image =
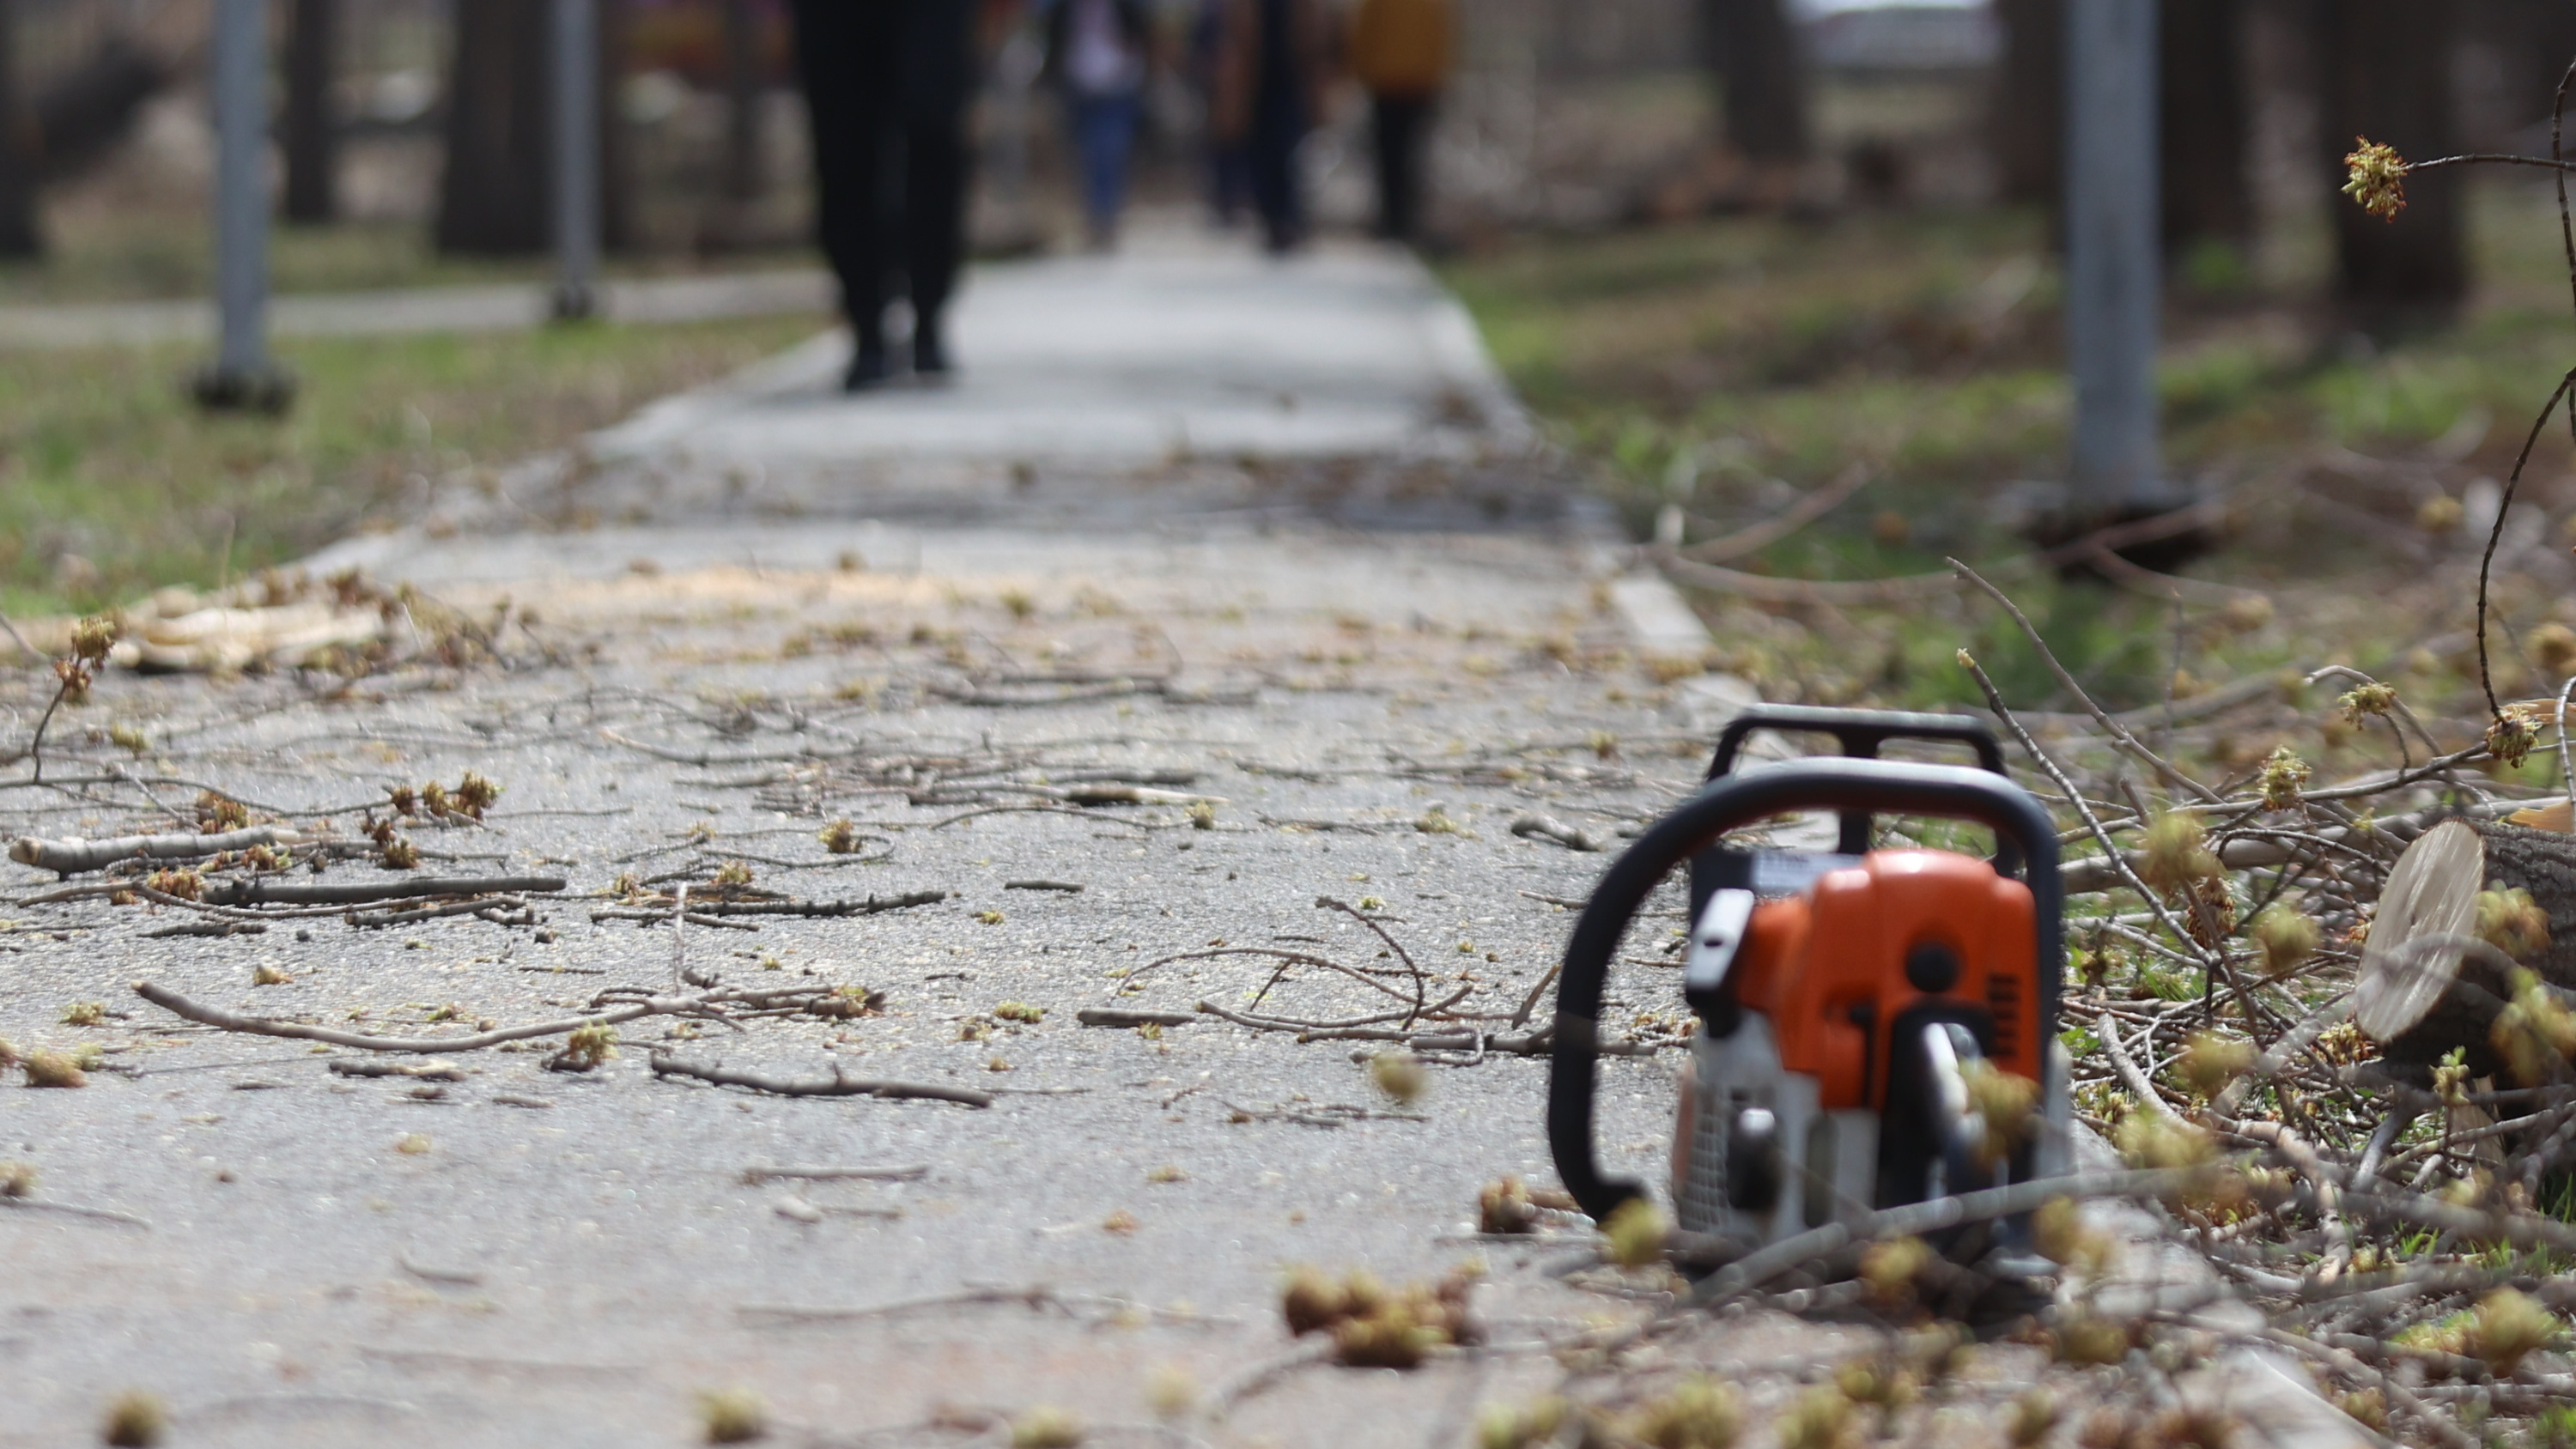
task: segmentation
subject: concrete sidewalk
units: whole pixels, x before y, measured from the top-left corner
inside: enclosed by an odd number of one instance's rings
[[[1548,458],[1464,310],[1408,252],[1340,242],[1280,262],[1190,229],[1141,232],[1117,256],[1060,258],[975,269],[954,307],[949,332],[959,371],[935,384],[907,377],[858,396],[838,388],[850,341],[837,329],[716,385],[656,403],[566,455],[542,457],[437,499],[407,536],[351,541],[325,560],[379,567],[425,538],[547,527],[818,518],[1110,529],[1169,526],[1181,516],[1290,516],[1374,528],[1580,527],[1606,537],[1605,517]]]
[[[1528,427],[1464,311],[1407,252],[1341,243],[1279,261],[1184,230],[1141,236],[1117,256],[1065,258],[976,271],[954,307],[950,342],[962,369],[948,385],[901,384],[853,398],[836,386],[849,351],[846,336],[826,336],[720,388],[663,402],[595,439],[594,457],[688,465],[811,468],[896,460],[1022,460],[1138,468],[1194,455],[1287,458],[1381,454],[1460,456],[1479,445],[1525,443]]]
[[[1331,248],[1280,266],[1174,238],[1115,257],[979,271],[957,317],[957,383],[842,397],[830,339],[439,504],[436,516],[309,561],[419,586],[491,641],[482,664],[414,664],[322,694],[290,676],[101,680],[103,710],[146,731],[167,765],[350,841],[387,784],[487,774],[508,792],[481,827],[419,833],[428,868],[559,872],[522,927],[455,914],[379,931],[319,915],[243,936],[159,939],[168,917],[91,898],[30,905],[0,946],[0,1036],[107,1061],[86,1091],[11,1092],[8,1153],[40,1167],[46,1200],[131,1217],[0,1211],[0,1445],[72,1442],[129,1385],[170,1402],[176,1443],[322,1446],[425,1430],[460,1443],[604,1448],[700,1442],[693,1391],[741,1383],[767,1399],[778,1443],[995,1443],[1037,1405],[1070,1409],[1101,1443],[1456,1449],[1480,1399],[1526,1400],[1560,1377],[1539,1346],[1639,1312],[1625,1283],[1568,1284],[1588,1232],[1476,1243],[1477,1189],[1504,1173],[1545,1180],[1544,1058],[1460,1052],[1409,1107],[1376,1094],[1360,1042],[1224,1023],[1195,1002],[1380,1022],[1399,944],[1421,984],[1501,1030],[1540,985],[1603,858],[1512,831],[1533,810],[1615,837],[1695,785],[1705,738],[1643,645],[1706,646],[1670,592],[1619,578],[1607,528],[1539,451],[1456,305],[1399,253]],[[541,1052],[468,1051],[442,1087],[335,1074],[366,1063],[184,1025],[130,993],[137,978],[237,1011],[405,1031],[555,1020],[605,987],[664,984],[685,969],[740,985],[847,984],[885,992],[879,1015],[632,1023],[623,1058],[583,1074],[548,1070]],[[1481,1252],[1478,1309],[1501,1348],[1397,1372],[1294,1366],[1276,1287],[1292,1262],[1426,1281]],[[908,910],[669,927],[618,916],[619,876],[698,881],[737,858],[767,888],[808,901],[947,891]],[[991,1106],[754,1094],[663,1079],[656,1056],[991,1089]],[[1610,1062],[1599,1137],[1620,1171],[1654,1174],[1672,1114],[1668,1053]],[[65,802],[0,791],[0,833],[116,834],[154,821],[140,793]],[[1826,1361],[1869,1348],[1867,1336],[1757,1316],[1710,1326],[1718,1354]],[[1669,1042],[1670,973],[1638,971],[1618,1031]],[[1099,1006],[1172,1012],[1152,1033],[1081,1024]],[[0,674],[0,706],[33,716],[49,675]],[[1104,806],[1059,797],[1080,781],[1153,782]],[[876,1171],[881,1179],[771,1181],[761,1165]],[[865,853],[831,854],[816,835],[836,817],[869,835]],[[1774,1373],[1751,1390],[1766,1418],[1797,1388]]]

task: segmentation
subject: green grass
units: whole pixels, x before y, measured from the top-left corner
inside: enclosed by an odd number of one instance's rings
[[[0,305],[180,299],[211,294],[214,262],[210,222],[200,213],[143,211],[55,214],[47,223],[48,256],[33,262],[0,263]],[[448,257],[434,251],[426,225],[401,222],[349,222],[326,227],[276,226],[271,233],[270,264],[272,288],[280,294],[543,281],[553,276],[553,261],[546,255],[506,258]],[[794,251],[733,253],[719,258],[665,255],[610,256],[603,268],[613,278],[817,264],[810,252]]]
[[[708,381],[812,334],[819,319],[786,317],[675,326],[588,325],[523,333],[281,342],[277,352],[302,385],[294,409],[282,419],[206,415],[187,399],[185,379],[202,354],[194,347],[0,353],[0,608],[29,612],[108,606],[168,583],[206,586],[297,557],[373,517],[394,515],[433,481],[565,444],[662,394]]]
[[[1529,239],[1452,263],[1445,274],[1481,322],[1500,365],[1642,537],[1663,505],[1685,509],[1691,543],[1739,529],[1855,464],[1873,468],[1873,482],[1821,521],[1730,566],[1800,579],[1861,578],[1938,571],[1949,554],[1991,562],[2028,549],[1988,507],[2012,483],[2062,477],[2072,393],[2063,375],[2059,273],[2035,213],[1861,213],[1829,224],[1742,217],[1587,237]],[[2169,465],[2177,475],[2235,485],[2248,516],[2234,543],[2189,572],[2274,591],[2285,602],[2350,593],[2284,621],[2225,618],[2212,602],[2194,601],[2178,631],[2170,600],[2026,574],[2008,585],[2068,667],[2107,704],[2132,707],[2162,699],[2177,657],[2194,679],[2217,681],[2331,659],[2408,673],[2413,698],[2459,693],[2461,660],[2408,654],[2435,622],[2470,612],[2452,593],[2383,599],[2393,558],[2371,535],[2303,511],[2281,470],[2331,449],[2402,458],[2445,438],[2470,444],[2441,477],[2454,492],[2469,475],[2505,476],[2531,415],[2576,354],[2554,210],[2542,190],[2490,181],[2472,195],[2476,303],[2452,329],[2372,347],[2333,328],[2307,264],[2324,250],[2306,235],[2276,239],[2268,269],[2236,256],[2195,255],[2178,268],[2160,377]],[[2072,703],[2013,629],[1984,604],[1944,599],[1914,610],[1758,608],[1706,596],[1727,663],[1778,697],[1922,707],[1982,702],[1953,655],[1967,646],[2017,704],[2064,709]],[[2535,506],[2559,510],[2569,442],[2556,430],[2534,456]],[[2400,532],[2413,526],[2413,499],[2361,500]],[[2526,628],[2552,600],[2518,595],[2505,608]],[[2401,587],[2427,589],[2430,570],[2400,564]]]
[[[1682,457],[1708,502],[1722,504],[1729,485],[1773,475],[1809,483],[1862,456],[1880,462],[1898,483],[1976,488],[2061,472],[2071,397],[2060,368],[2059,280],[2036,215],[1864,215],[1825,226],[1769,219],[1733,219],[1591,238],[1535,240],[1453,265],[1448,276],[1484,326],[1497,359],[1534,407],[1640,500],[1662,501]],[[2377,351],[2352,348],[2320,326],[2305,291],[2231,280],[2218,298],[2182,283],[2162,372],[2170,457],[2179,472],[2202,470],[2312,442],[2383,449],[2425,443],[2481,409],[2497,421],[2479,457],[2501,462],[2571,352],[2564,275],[2547,206],[2525,187],[2480,192],[2474,231],[2482,297],[2460,327]]]

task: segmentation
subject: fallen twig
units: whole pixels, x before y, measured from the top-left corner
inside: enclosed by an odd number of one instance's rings
[[[926,1177],[932,1169],[926,1164],[884,1167],[871,1166],[839,1167],[755,1166],[744,1169],[740,1179],[747,1185],[757,1185],[773,1179],[786,1179],[814,1181],[857,1180],[882,1181],[914,1181]]]
[[[1161,1027],[1188,1025],[1199,1018],[1194,1012],[1131,1010],[1112,1008],[1082,1008],[1076,1012],[1079,1023],[1086,1026],[1128,1028],[1150,1025]]]
[[[790,1078],[724,1067],[721,1063],[700,1064],[681,1061],[656,1048],[649,1063],[657,1076],[683,1076],[721,1086],[738,1086],[774,1095],[818,1097],[863,1096],[891,1099],[923,1099],[945,1101],[977,1108],[989,1107],[995,1098],[992,1093],[940,1085],[854,1078],[845,1075],[836,1063],[829,1078]]]
[[[1959,585],[1949,573],[1850,581],[1788,579],[1725,568],[1684,558],[1667,550],[1651,550],[1657,564],[1676,584],[1749,598],[1764,603],[1845,605],[1892,604],[1953,593]]]
[[[864,745],[854,744],[828,749],[806,746],[791,750],[725,755],[719,755],[709,751],[682,751],[629,738],[611,729],[601,729],[600,736],[612,743],[668,761],[700,768],[731,765],[801,761],[828,761],[844,759],[864,753]]]
[[[529,903],[524,898],[513,896],[491,896],[444,903],[434,906],[408,910],[365,913],[352,912],[345,917],[348,924],[358,928],[382,928],[462,915],[480,915],[498,908],[529,909]]]
[[[296,905],[346,905],[432,897],[552,894],[563,892],[567,883],[562,876],[515,876],[405,879],[368,882],[295,883],[268,876],[206,881],[201,898],[206,905],[238,907],[265,904]]]
[[[234,919],[213,919],[172,924],[142,933],[142,939],[211,938],[264,934],[269,927],[263,922]]]
[[[2116,1024],[2107,1016],[2097,1017],[2096,1033],[2102,1047],[2122,1083],[2138,1101],[2141,1108],[2165,1119],[2180,1120],[2180,1114],[2168,1103],[2127,1053]]]
[[[147,1219],[117,1211],[26,1197],[0,1196],[0,1207],[22,1211],[39,1211],[73,1216],[151,1231],[153,1226]]]
[[[260,846],[295,845],[309,837],[290,826],[265,825],[208,834],[166,834],[117,837],[94,840],[20,837],[9,846],[9,858],[17,863],[54,871],[63,876],[97,870],[119,861],[135,859],[166,860],[193,859]]]
[[[1700,1305],[1717,1304],[1802,1264],[1831,1255],[1854,1243],[1918,1235],[1960,1225],[2033,1211],[2054,1198],[2162,1196],[2208,1175],[2202,1169],[2154,1169],[2071,1175],[2031,1181],[1877,1211],[1800,1233],[1744,1256],[1695,1286],[1686,1301]]]
[[[2170,785],[2186,789],[2205,801],[2216,802],[2220,795],[2144,746],[2122,725],[2098,705],[2054,655],[2022,610],[2001,590],[1956,558],[1947,560],[1958,577],[1984,593],[2008,614],[2058,682],[2121,748],[2152,769]]]
[[[1336,1350],[1336,1342],[1328,1335],[1306,1343],[1284,1354],[1249,1365],[1219,1381],[1209,1392],[1206,1402],[1208,1415],[1213,1419],[1220,1419],[1237,1404],[1297,1369],[1328,1361]]]
[[[745,916],[841,917],[876,914],[919,907],[948,900],[953,893],[941,889],[881,897],[872,894],[864,899],[829,901],[762,900],[732,901],[700,898],[686,906],[691,920],[703,924],[705,918]],[[665,907],[647,916],[625,916],[612,908],[594,912],[594,918],[669,920],[672,909]]]
[[[1600,852],[1609,848],[1608,842],[1590,833],[1540,813],[1526,813],[1516,818],[1509,827],[1511,834],[1517,837],[1546,839],[1580,853]]]
[[[1354,1121],[1387,1120],[1427,1123],[1428,1118],[1422,1114],[1386,1111],[1349,1104],[1324,1104],[1296,1107],[1247,1108],[1225,1100],[1230,1119],[1235,1122],[1276,1121],[1327,1128],[1338,1128]]]
[[[704,998],[679,1000],[649,999],[569,1019],[492,1030],[462,1037],[410,1039],[376,1036],[268,1018],[242,1015],[203,1005],[149,982],[137,982],[133,988],[137,995],[184,1018],[229,1031],[315,1041],[368,1050],[433,1054],[478,1050],[510,1041],[565,1034],[591,1025],[613,1025],[655,1014],[679,1014],[707,1011],[715,1004]]]
[[[988,1285],[867,1305],[808,1305],[757,1303],[738,1305],[735,1313],[744,1318],[794,1323],[846,1322],[893,1316],[935,1308],[983,1305],[1021,1305],[1033,1310],[1053,1309],[1071,1314],[1079,1308],[1105,1309],[1112,1317],[1138,1313],[1173,1322],[1219,1325],[1233,1320],[1204,1315],[1184,1307],[1159,1308],[1138,1300],[1111,1295],[1064,1293],[1042,1284],[1016,1288]]]
[[[414,1261],[407,1252],[397,1252],[395,1261],[407,1273],[426,1281],[457,1286],[480,1286],[485,1280],[485,1274],[471,1270],[423,1264]]]
[[[1489,1035],[1475,1031],[1426,1032],[1417,1030],[1361,1025],[1337,1025],[1255,1017],[1201,1000],[1197,1011],[1255,1030],[1295,1035],[1300,1041],[1347,1040],[1402,1043],[1418,1051],[1481,1051],[1530,1056],[1549,1055],[1553,1050],[1553,1024],[1521,1035]],[[1600,1042],[1598,1052],[1605,1056],[1652,1056],[1664,1045],[1680,1045],[1679,1041],[1662,1044],[1630,1040]]]
[[[405,1064],[358,1059],[331,1060],[327,1069],[334,1075],[363,1078],[397,1077],[421,1080],[459,1082],[465,1080],[466,1072],[450,1063]]]
[[[1876,469],[1865,460],[1849,466],[1831,480],[1806,492],[1780,513],[1726,535],[1676,550],[1677,555],[1699,563],[1720,564],[1753,553],[1790,535],[1826,513],[1864,487],[1876,476]]]
[[[589,912],[589,919],[595,923],[614,920],[629,920],[655,925],[673,921],[673,913],[667,909],[601,908]],[[709,928],[755,933],[759,927],[747,923],[727,920],[690,910],[685,917],[689,923]]]

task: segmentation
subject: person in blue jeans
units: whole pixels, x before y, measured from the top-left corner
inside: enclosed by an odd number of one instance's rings
[[[1127,176],[1151,56],[1152,24],[1141,0],[1053,0],[1047,16],[1047,76],[1063,92],[1083,176],[1083,202],[1090,243],[1098,250],[1113,247],[1126,192]]]
[[[1241,137],[1229,138],[1220,132],[1218,118],[1227,41],[1225,28],[1230,8],[1229,0],[1199,0],[1199,9],[1191,28],[1189,48],[1189,76],[1198,92],[1207,116],[1206,157],[1207,198],[1212,221],[1220,228],[1232,228],[1249,200],[1249,181],[1245,150]]]

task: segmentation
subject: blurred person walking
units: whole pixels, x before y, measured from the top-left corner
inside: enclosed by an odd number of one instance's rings
[[[976,0],[792,0],[799,76],[806,95],[817,184],[819,237],[839,284],[856,345],[843,385],[854,392],[877,386],[891,375],[884,321],[898,267],[912,310],[911,367],[918,376],[939,377],[951,370],[941,330],[963,252],[968,159],[964,124],[972,87]],[[900,200],[887,182],[900,175]]]
[[[1217,120],[1226,52],[1226,26],[1233,0],[1201,0],[1189,38],[1189,78],[1197,90],[1204,110],[1208,198],[1212,220],[1219,228],[1231,228],[1248,200],[1249,185],[1243,139],[1222,135]]]
[[[1326,88],[1330,78],[1330,19],[1319,0],[1230,0],[1224,26],[1217,128],[1219,138],[1243,144],[1250,191],[1263,223],[1266,248],[1275,255],[1291,251],[1305,239],[1307,227],[1303,190],[1296,163],[1299,146],[1325,113]]]
[[[1450,69],[1453,46],[1453,15],[1449,0],[1361,0],[1351,25],[1347,56],[1354,76],[1370,95],[1379,205],[1377,233],[1382,238],[1411,244],[1419,239],[1425,199],[1425,153],[1440,94]]]
[[[1090,242],[1095,250],[1109,250],[1115,243],[1118,221],[1125,199],[1128,169],[1152,52],[1152,22],[1141,0],[1052,0],[1047,18],[1046,76],[1063,91],[1084,177],[1083,200]]]

